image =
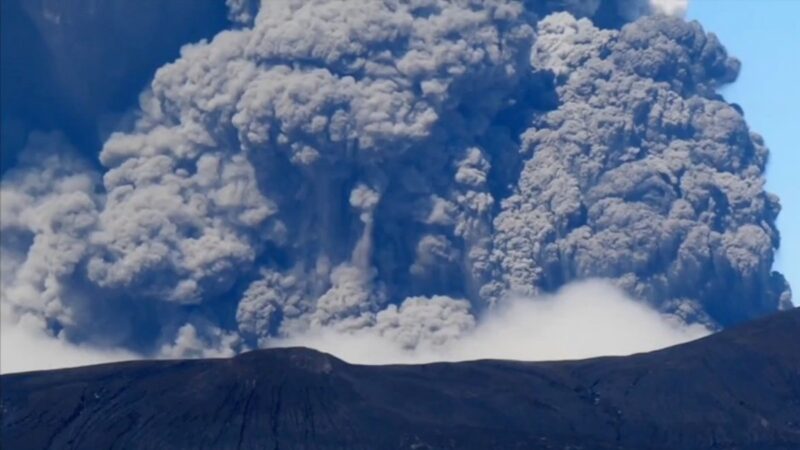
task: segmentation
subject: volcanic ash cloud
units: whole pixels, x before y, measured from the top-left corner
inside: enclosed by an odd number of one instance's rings
[[[72,158],[68,143],[56,135],[36,135],[25,152],[31,156],[4,176],[2,186],[2,312],[14,321],[29,316],[60,340],[171,356],[225,354],[327,331],[341,335],[376,334],[404,348],[446,344],[473,333],[485,313],[515,299],[553,292],[574,281],[601,277],[647,305],[682,322],[721,327],[789,306],[790,292],[782,276],[771,268],[780,237],[774,223],[780,208],[777,198],[763,190],[768,152],[761,138],[749,130],[740,111],[716,93],[717,87],[735,80],[740,64],[696,22],[650,12],[681,13],[684,2],[426,1],[397,2],[301,1],[228,1],[236,28],[183,48],[180,58],[158,70],[135,112],[135,123],[109,136],[99,156],[103,174],[94,173]]]

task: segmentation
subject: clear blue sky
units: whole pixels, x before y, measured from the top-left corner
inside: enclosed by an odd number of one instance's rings
[[[743,61],[740,77],[733,85],[723,88],[722,92],[726,99],[741,105],[751,129],[763,135],[772,152],[767,174],[767,188],[780,196],[783,207],[778,223],[783,238],[778,255],[777,267],[787,278],[793,289],[795,305],[800,305],[800,138],[800,38],[800,0],[691,0],[687,17],[699,21],[707,31],[714,32],[732,55]]]

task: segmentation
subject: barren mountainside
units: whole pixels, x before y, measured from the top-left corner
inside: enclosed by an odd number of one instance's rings
[[[535,448],[610,449],[795,449],[800,447],[800,349],[791,343],[800,342],[800,309],[793,309],[687,344],[645,354],[559,362],[482,361],[417,365],[369,366],[353,365],[304,347],[254,351],[230,359],[143,361],[52,371],[6,375],[2,377],[2,447],[10,449],[76,448],[355,449],[527,449]]]

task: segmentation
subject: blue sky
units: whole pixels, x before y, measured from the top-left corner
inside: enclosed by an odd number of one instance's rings
[[[742,71],[736,83],[723,89],[722,94],[729,100],[742,106],[751,129],[763,135],[771,151],[771,160],[768,170],[768,189],[781,197],[783,208],[778,224],[782,234],[782,242],[778,257],[777,267],[788,279],[793,289],[795,306],[800,304],[800,204],[800,154],[797,135],[800,126],[800,88],[797,81],[800,70],[800,0],[695,0],[689,4],[688,18],[700,21],[706,30],[715,33],[731,54],[742,60]]]

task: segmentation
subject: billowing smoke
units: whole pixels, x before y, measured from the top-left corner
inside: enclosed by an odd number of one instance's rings
[[[129,125],[110,135],[99,154],[103,177],[70,157],[69,145],[58,135],[33,135],[19,165],[4,176],[2,185],[3,317],[42,324],[49,333],[75,343],[126,349],[148,355],[197,356],[224,354],[322,334],[380,336],[404,348],[446,346],[466,335],[479,337],[484,311],[503,311],[514,299],[551,293],[573,281],[602,277],[676,321],[721,327],[788,306],[791,294],[782,276],[770,269],[780,240],[775,224],[780,203],[763,188],[768,152],[759,136],[750,132],[738,108],[725,102],[715,89],[736,79],[739,65],[699,24],[652,12],[679,14],[685,2],[599,1],[267,1],[227,1],[236,28],[183,48],[179,59],[158,69]]]
[[[726,325],[752,317],[789,300],[785,279],[770,269],[779,239],[774,220],[780,208],[777,198],[763,191],[767,152],[760,137],[750,133],[740,112],[714,95],[714,87],[734,79],[740,64],[728,58],[713,35],[704,35],[698,25],[661,17],[646,17],[615,32],[595,29],[590,23],[563,13],[550,16],[538,24],[539,35],[532,54],[533,65],[553,71],[560,104],[557,109],[536,116],[521,140],[521,152],[530,156],[524,163],[516,189],[503,202],[495,221],[494,248],[501,268],[504,289],[526,292],[543,287],[555,288],[570,280],[594,276],[613,278],[635,296],[664,308]]]
[[[411,303],[416,312],[397,315],[395,309],[390,309],[378,327],[361,329],[354,332],[345,333],[327,328],[276,341],[277,345],[310,347],[333,354],[351,363],[369,364],[422,363],[438,361],[458,361],[482,359],[547,360],[576,359],[607,355],[625,355],[653,350],[693,340],[707,335],[710,330],[698,324],[687,325],[673,316],[665,316],[632,299],[608,282],[590,280],[572,283],[554,294],[531,298],[509,298],[499,307],[485,313],[475,322],[467,313],[429,306],[443,300],[435,299]],[[401,308],[410,308],[408,299]]]
[[[469,303],[442,297],[407,299],[400,307],[393,305],[378,314],[377,326],[344,331],[327,327],[271,340],[270,346],[304,346],[330,353],[351,363],[370,364],[421,363],[437,361],[458,361],[484,359],[549,360],[574,359],[610,355],[625,355],[653,350],[707,336],[710,330],[699,324],[686,324],[674,316],[664,315],[631,298],[618,288],[605,281],[589,280],[573,283],[555,293],[532,298],[509,298],[496,308],[485,311],[478,319],[469,314]],[[12,326],[2,342],[0,369],[5,373],[135,359],[143,356],[119,350],[93,346],[72,346],[63,341],[46,336],[36,324],[23,322]],[[187,324],[180,329],[174,343],[161,348],[161,357],[232,357],[230,334],[210,340],[200,338],[195,327]]]

